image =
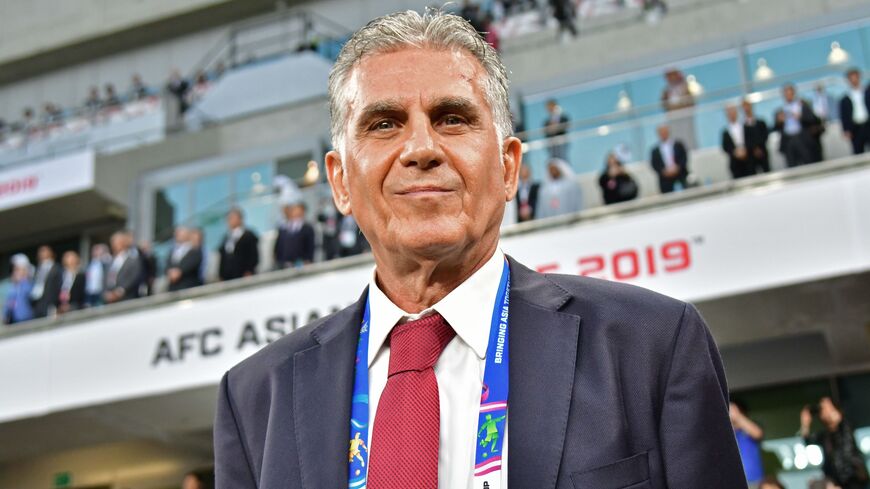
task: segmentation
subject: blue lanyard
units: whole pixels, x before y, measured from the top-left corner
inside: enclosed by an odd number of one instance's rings
[[[505,260],[492,316],[486,358],[476,438],[475,466],[474,471],[475,487],[484,487],[479,481],[490,481],[486,487],[499,487],[498,477],[501,466],[501,451],[503,446],[509,388],[508,377],[508,326],[510,275],[508,264]],[[367,299],[361,327],[355,364],[350,426],[349,459],[348,489],[365,489],[366,477],[369,457],[368,440],[369,405],[368,355],[370,320],[370,305]]]

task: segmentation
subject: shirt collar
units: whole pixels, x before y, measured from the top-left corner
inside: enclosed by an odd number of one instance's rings
[[[459,338],[473,349],[476,355],[481,359],[485,357],[488,344],[492,313],[499,286],[505,258],[503,253],[498,247],[492,257],[470,277],[437,303],[419,314],[411,314],[404,311],[393,303],[377,285],[375,278],[376,268],[372,275],[369,286],[370,326],[368,352],[368,365],[371,365],[395,325],[401,321],[411,318],[415,319],[436,312],[440,313],[454,330]]]

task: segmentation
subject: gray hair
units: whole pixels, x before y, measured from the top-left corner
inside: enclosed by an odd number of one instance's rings
[[[346,86],[354,68],[365,56],[396,51],[406,47],[429,48],[451,50],[465,50],[479,61],[487,74],[483,82],[484,95],[492,114],[499,141],[513,133],[509,106],[508,91],[509,84],[507,71],[496,51],[479,34],[470,23],[461,17],[434,9],[427,9],[423,14],[413,11],[398,12],[374,19],[355,33],[343,47],[330,73],[328,87],[332,142],[334,147],[340,151],[345,131],[347,114],[347,99]]]

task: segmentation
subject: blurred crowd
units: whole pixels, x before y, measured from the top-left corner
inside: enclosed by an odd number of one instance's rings
[[[729,171],[734,179],[771,172],[768,137],[774,132],[779,134],[778,150],[782,155],[788,168],[823,162],[825,153],[822,137],[829,122],[839,119],[844,136],[849,142],[855,155],[870,149],[870,85],[862,81],[860,70],[852,68],[846,72],[847,92],[839,101],[833,100],[820,85],[806,98],[801,98],[794,84],[788,83],[781,88],[782,102],[770,125],[755,113],[753,103],[747,99],[725,106],[726,125],[721,131],[721,148],[727,157]],[[549,161],[543,182],[533,182],[529,168],[522,169],[518,206],[518,222],[581,210],[580,185],[574,178],[568,158],[570,117],[554,98],[546,102],[547,118],[543,122],[543,132],[548,141]],[[678,70],[672,69],[665,74],[666,86],[662,95],[662,106],[666,113],[666,122],[657,127],[658,141],[649,153],[649,163],[657,178],[660,192],[664,194],[699,185],[691,178],[690,153],[696,146],[694,115],[691,109],[695,101],[685,77]],[[632,157],[625,145],[619,145],[605,157],[604,168],[598,179],[602,202],[611,204],[634,200],[638,195],[638,183],[625,166]]]
[[[101,90],[99,86],[92,86],[87,95],[79,106],[65,108],[55,102],[45,102],[39,111],[30,106],[24,108],[19,120],[7,122],[0,118],[0,145],[16,147],[29,141],[52,136],[60,132],[78,132],[92,125],[114,120],[119,117],[140,115],[156,109],[160,104],[160,95],[165,93],[173,103],[175,117],[179,117],[204,96],[216,80],[224,74],[224,64],[218,63],[214,69],[208,72],[201,70],[189,78],[183,77],[178,69],[173,69],[163,86],[145,83],[140,75],[132,74],[128,88],[122,92],[117,89],[113,83],[106,83]]]
[[[207,263],[211,256],[218,260],[216,280],[225,281],[251,276],[262,270],[260,240],[254,231],[246,227],[242,209],[234,208],[225,214],[226,231],[214,253],[204,247],[204,237],[201,229],[182,226],[174,228],[170,251],[161,263],[148,241],[136,243],[130,231],[114,232],[108,244],[100,243],[92,245],[89,259],[85,262],[76,251],[64,251],[59,263],[53,249],[46,245],[38,248],[34,265],[25,254],[15,254],[11,259],[11,283],[2,306],[2,323],[13,324],[38,318],[51,317],[71,311],[120,302],[151,295],[160,290],[177,291],[204,285],[207,280]],[[368,250],[368,244],[351,216],[342,216],[333,205],[324,206],[316,216],[316,222],[308,219],[306,206],[300,199],[282,205],[282,217],[277,225],[272,253],[272,269],[298,268],[316,261],[356,255]]]
[[[819,447],[822,457],[821,469],[825,477],[811,482],[808,489],[867,489],[870,480],[863,454],[857,446],[852,425],[845,417],[842,409],[831,397],[822,397],[818,402],[804,407],[800,413],[798,433],[805,445]],[[764,431],[762,426],[751,418],[748,408],[745,403],[732,396],[730,407],[730,417],[737,441],[750,489],[785,489],[784,485],[772,474],[768,474],[763,465],[761,443],[764,438]],[[814,420],[818,422],[819,430],[811,431]]]

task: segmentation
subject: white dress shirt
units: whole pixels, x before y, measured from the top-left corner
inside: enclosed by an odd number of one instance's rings
[[[855,124],[862,124],[868,120],[868,113],[865,101],[864,92],[860,89],[850,89],[848,95],[852,102],[853,108],[852,119]]]
[[[440,313],[457,334],[445,348],[434,367],[440,399],[440,442],[438,472],[439,487],[454,489],[472,488],[481,391],[492,315],[505,259],[503,254],[498,248],[491,258],[473,275],[433,306],[418,314],[410,314],[400,309],[377,286],[373,274],[369,289],[370,313],[370,327],[368,351],[369,381],[369,450],[377,450],[377,440],[371,439],[379,400],[387,380],[390,350],[386,342],[392,329],[396,324],[419,318],[434,312]],[[502,453],[501,488],[507,488],[507,434],[505,429]]]
[[[677,166],[674,156],[674,139],[669,139],[659,144],[660,152],[666,169]]]
[[[728,127],[728,131],[736,148],[744,147],[744,127],[743,123],[739,122],[729,123]]]

